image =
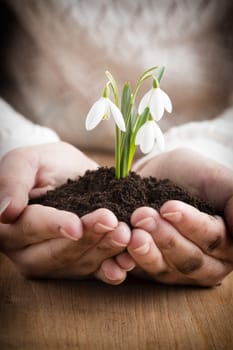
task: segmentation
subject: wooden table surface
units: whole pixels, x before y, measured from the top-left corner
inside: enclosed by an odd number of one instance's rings
[[[33,350],[53,349],[60,350],[70,349],[105,350],[120,349],[147,350],[167,349],[171,350],[180,349],[184,350],[195,349],[201,350],[214,349],[233,349],[233,274],[227,277],[219,287],[208,289],[170,286],[160,285],[149,281],[139,280],[131,278],[120,286],[110,286],[94,280],[76,281],[55,281],[51,280],[37,281],[24,279],[6,257],[0,254],[0,350],[12,349]],[[109,157],[103,159],[109,164]]]

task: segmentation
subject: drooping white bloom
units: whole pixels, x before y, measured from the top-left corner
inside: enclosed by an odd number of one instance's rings
[[[171,101],[169,97],[163,90],[158,87],[154,88],[153,86],[142,98],[139,104],[138,112],[140,115],[144,111],[146,107],[148,107],[152,116],[155,121],[159,121],[162,117],[164,113],[164,109],[168,111],[167,112],[171,113],[172,111],[172,105]]]
[[[142,152],[146,154],[147,153],[149,153],[152,149],[156,140],[158,144],[159,149],[162,150],[164,149],[164,138],[163,134],[161,130],[155,121],[151,120],[150,120],[141,126],[142,127],[138,130],[135,141],[135,145],[139,145]]]
[[[94,103],[89,112],[86,119],[86,128],[87,130],[91,130],[95,128],[100,122],[103,119],[107,119],[111,116],[109,115],[112,114],[116,124],[121,131],[125,131],[126,129],[124,119],[121,112],[115,104],[107,97],[102,97]]]

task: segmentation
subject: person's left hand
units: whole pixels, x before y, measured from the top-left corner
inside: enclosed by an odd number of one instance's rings
[[[160,178],[169,178],[178,184],[183,186],[193,194],[201,196],[215,204],[218,210],[224,211],[224,219],[218,216],[214,217],[201,212],[193,207],[180,201],[168,201],[161,208],[159,212],[147,207],[138,208],[132,215],[131,220],[133,227],[131,240],[128,246],[128,252],[137,264],[137,268],[131,272],[137,276],[148,277],[156,281],[171,284],[185,284],[205,286],[214,286],[220,283],[233,269],[233,175],[232,171],[193,152],[185,150],[178,150],[162,154],[146,163],[138,172],[143,176],[153,175]]]

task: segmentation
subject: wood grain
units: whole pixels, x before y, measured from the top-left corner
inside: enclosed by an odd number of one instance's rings
[[[0,264],[0,349],[4,350],[13,349],[31,350],[52,349],[85,349],[89,350],[130,349],[138,350],[147,349],[201,349],[233,349],[233,275],[228,276],[221,286],[211,289],[164,286],[147,281],[132,279],[117,287],[109,286],[97,281],[90,280],[82,281],[38,281],[26,280],[20,276],[8,259],[2,256]]]

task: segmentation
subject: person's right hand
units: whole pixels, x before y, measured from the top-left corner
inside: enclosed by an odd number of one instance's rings
[[[39,278],[82,278],[95,277],[107,283],[114,284],[121,283],[126,277],[126,271],[132,269],[135,265],[132,259],[127,258],[123,252],[130,239],[130,229],[123,223],[119,223],[113,213],[105,209],[100,209],[81,218],[72,213],[38,205],[28,205],[28,198],[44,194],[48,189],[52,189],[64,183],[67,178],[75,178],[83,173],[88,169],[95,169],[97,165],[74,147],[62,142],[58,143],[22,148],[10,152],[0,161],[0,250],[10,258],[24,275]],[[121,252],[121,268],[115,261],[114,257]]]

